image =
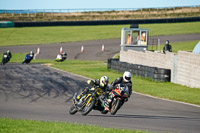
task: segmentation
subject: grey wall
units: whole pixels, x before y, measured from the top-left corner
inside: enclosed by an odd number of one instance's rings
[[[176,83],[183,85],[185,85],[189,87],[200,88],[200,55],[196,55],[190,52],[180,51],[178,51],[178,54],[173,54],[175,53],[168,52],[165,54],[148,51],[142,52],[140,52],[132,50],[127,50],[129,51],[120,51],[120,61],[125,62],[136,64],[140,64],[142,65],[156,67],[168,69],[171,69],[171,82]]]

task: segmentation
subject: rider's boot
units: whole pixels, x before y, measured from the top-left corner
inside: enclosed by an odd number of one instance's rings
[[[105,100],[104,105],[105,110],[110,111],[110,106],[111,98],[110,100],[109,98]]]

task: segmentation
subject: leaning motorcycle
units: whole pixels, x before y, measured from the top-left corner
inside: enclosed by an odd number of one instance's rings
[[[128,86],[124,85],[126,84],[121,83],[119,84],[118,84],[115,86],[114,87],[110,93],[111,102],[108,104],[110,104],[109,108],[110,106],[110,113],[113,115],[115,115],[120,108],[121,108],[125,101],[126,103],[128,100],[129,95],[129,91]],[[106,112],[105,110],[104,112]]]
[[[2,58],[2,60],[1,65],[5,65],[8,61],[9,59],[7,58],[9,58],[5,53]]]
[[[25,64],[29,64],[33,58],[33,55],[31,55],[27,54],[22,62],[22,64],[27,63]]]
[[[95,89],[91,89],[83,96],[77,101],[76,96],[77,98],[77,93],[74,94],[73,100],[73,104],[70,109],[69,112],[72,116],[73,115],[79,111],[83,116],[84,114],[84,116],[88,114],[92,109],[102,111],[104,110],[104,107],[102,103],[101,105],[100,95],[101,97],[104,93],[104,91],[100,88],[93,88]]]

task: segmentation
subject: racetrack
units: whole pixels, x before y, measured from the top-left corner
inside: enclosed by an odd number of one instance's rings
[[[2,53],[8,50],[8,49],[13,53],[27,53],[31,51],[37,52],[36,51],[39,46],[42,53],[35,58],[39,59],[55,59],[57,54],[58,54],[61,46],[63,47],[63,51],[67,52],[68,54],[68,59],[77,60],[96,60],[107,61],[108,58],[112,58],[116,53],[119,53],[120,49],[120,39],[108,39],[106,40],[95,40],[91,41],[75,42],[62,43],[54,44],[35,45],[19,46],[12,46],[0,47],[0,53]],[[163,36],[159,36],[149,37],[152,38],[160,38],[161,44],[165,43],[166,40],[169,40],[171,42],[179,42],[188,41],[199,40],[200,38],[200,34],[184,34],[182,35],[173,35]],[[102,48],[102,44],[104,44],[105,50],[103,53],[101,50]],[[84,51],[82,54],[81,51],[82,44],[84,47]]]
[[[186,133],[190,132],[195,133],[199,133],[200,129],[200,107],[179,103],[162,100],[134,93],[129,100],[119,111],[115,116],[109,114],[103,115],[97,111],[90,112],[88,116],[82,116],[78,113],[74,115],[69,115],[68,111],[71,105],[72,95],[83,87],[87,86],[86,82],[87,78],[60,71],[40,64],[35,64],[25,65],[14,63],[9,63],[4,66],[0,66],[0,117],[27,119],[50,121],[58,121],[78,123],[100,125],[100,126],[130,129],[137,129],[154,131],[159,132],[179,132]],[[26,53],[32,50],[36,51],[38,46],[41,48],[41,54],[37,56],[37,58],[44,59],[55,59],[60,47],[63,46],[63,50],[68,53],[68,59],[91,60],[101,60],[105,61],[120,51],[120,39],[113,39],[111,40],[103,40],[65,43],[57,44],[40,45],[17,46],[0,47],[0,53],[5,52],[8,48],[13,53]],[[184,35],[160,36],[161,43],[164,43],[166,39],[174,42],[199,40],[200,34],[188,34]],[[101,45],[105,44],[105,51],[101,52]],[[80,51],[82,45],[84,45],[84,51],[82,54]]]
[[[174,102],[162,100],[134,93],[132,95],[128,102],[113,116],[109,114],[103,115],[97,111],[91,111],[88,116],[83,116],[79,113],[71,116],[68,111],[72,103],[72,97],[75,92],[86,86],[87,78],[79,76],[66,72],[61,71],[39,64],[24,65],[15,63],[9,63],[4,66],[0,66],[0,117],[27,119],[50,121],[58,121],[87,124],[98,125],[106,127],[110,127],[130,129],[137,129],[154,131],[159,132],[164,132],[199,133],[200,129],[200,107]]]

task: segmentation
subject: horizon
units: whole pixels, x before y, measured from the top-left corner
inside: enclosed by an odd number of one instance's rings
[[[85,1],[79,0],[75,1],[65,0],[50,0],[52,1],[46,0],[36,0],[32,1],[22,0],[1,0],[0,3],[0,9],[3,10],[24,10],[39,9],[37,10],[43,9],[41,10],[47,9],[45,10],[52,9],[77,9],[118,9],[116,8],[121,9],[119,8],[126,9],[131,9],[152,8],[156,8],[175,7],[196,6],[200,6],[200,0],[175,0],[177,1],[171,0],[164,1],[156,0],[142,0],[138,1],[134,0],[125,0],[121,1],[109,0],[110,1],[104,0],[99,1],[89,0],[83,0]]]

